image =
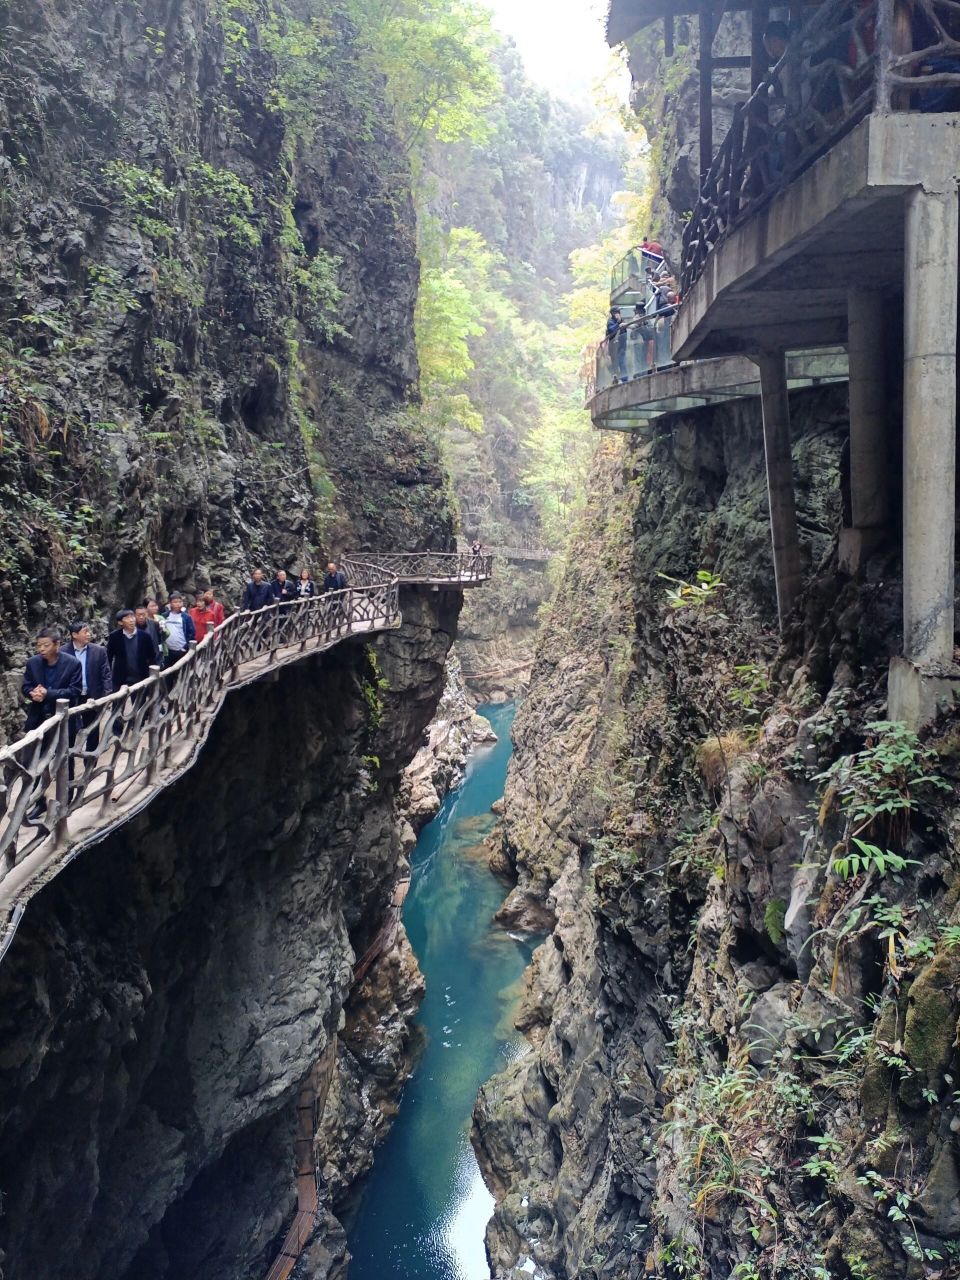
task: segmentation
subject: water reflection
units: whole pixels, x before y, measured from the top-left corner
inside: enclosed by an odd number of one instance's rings
[[[447,799],[439,815],[422,833],[413,856],[413,877],[403,917],[428,986],[418,1021],[426,1039],[422,1058],[406,1089],[397,1122],[376,1161],[350,1232],[351,1280],[489,1280],[483,1233],[494,1204],[481,1179],[468,1136],[472,1108],[480,1083],[524,1051],[525,1043],[511,1026],[519,980],[533,947],[492,926],[491,917],[504,895],[502,883],[492,876],[477,844],[493,825],[488,808],[501,795],[510,752],[509,735],[513,706],[482,708],[501,740],[473,755],[462,789]]]

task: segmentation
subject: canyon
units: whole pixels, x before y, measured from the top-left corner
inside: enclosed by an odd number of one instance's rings
[[[958,743],[952,622],[955,581],[950,353],[917,346],[956,319],[915,320],[946,289],[909,230],[957,201],[943,146],[896,151],[890,138],[947,136],[952,119],[882,93],[854,108],[848,81],[873,75],[889,32],[867,4],[848,17],[830,0],[784,55],[797,75],[843,79],[822,152],[798,162],[789,115],[821,100],[780,94],[763,43],[764,6],[727,14],[613,0],[645,137],[631,140],[530,84],[516,52],[468,1],[268,0],[21,3],[0,9],[0,726],[8,743],[22,735],[22,669],[39,628],[88,616],[101,639],[121,606],[212,586],[234,610],[253,566],[314,569],[347,553],[452,552],[477,540],[497,558],[484,585],[398,582],[399,626],[343,640],[229,694],[185,775],[62,868],[31,898],[0,962],[0,1275],[61,1280],[341,1280],[406,1267],[412,1280],[455,1280],[431,1233],[467,1166],[489,1224],[471,1223],[470,1266],[501,1280],[951,1280],[960,1274]],[[653,314],[693,388],[684,396],[655,395],[662,369],[623,379],[598,341],[611,265],[657,234],[684,295]],[[845,72],[814,43],[827,20],[855,24]],[[788,357],[812,345],[836,356],[830,377],[788,378]],[[474,1001],[469,1055],[453,1037],[453,999]],[[720,360],[754,364],[751,381],[710,382]],[[850,198],[832,225],[818,202]],[[910,182],[934,152],[937,181]],[[901,166],[877,195],[877,164]],[[4,814],[15,775],[5,752]],[[578,362],[595,426],[580,406]]]

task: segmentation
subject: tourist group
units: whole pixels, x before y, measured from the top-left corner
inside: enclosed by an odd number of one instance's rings
[[[193,640],[199,642],[226,619],[226,611],[211,588],[196,594],[193,606],[187,609],[182,592],[171,591],[164,612],[156,598],[148,598],[135,608],[122,608],[115,614],[117,627],[110,633],[104,646],[93,642],[91,624],[82,618],[71,621],[67,641],[58,627],[46,627],[36,637],[36,655],[27,661],[21,690],[26,704],[25,732],[36,727],[55,713],[57,700],[67,699],[73,707],[146,679],[152,667],[171,666],[184,656]],[[255,611],[274,604],[290,603],[346,588],[345,574],[332,561],[318,589],[308,568],[292,579],[282,568],[269,581],[261,568],[254,569],[243,593],[242,610]]]

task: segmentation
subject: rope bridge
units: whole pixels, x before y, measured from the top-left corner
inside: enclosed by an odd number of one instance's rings
[[[354,636],[372,634],[400,627],[399,586],[418,584],[458,589],[483,583],[492,573],[492,557],[431,552],[386,554],[362,553],[342,558],[350,585],[345,590],[232,615],[166,671],[154,666],[148,679],[76,708],[58,700],[56,714],[0,752],[0,960],[6,951],[29,899],[82,851],[126,823],[193,765],[228,692]]]

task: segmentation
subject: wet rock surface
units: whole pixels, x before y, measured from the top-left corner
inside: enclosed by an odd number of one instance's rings
[[[497,741],[489,721],[474,711],[465,688],[459,659],[451,657],[446,666],[446,682],[442,698],[417,754],[404,772],[400,794],[401,807],[414,835],[436,815],[447,792],[460,783],[469,754],[474,746]]]

